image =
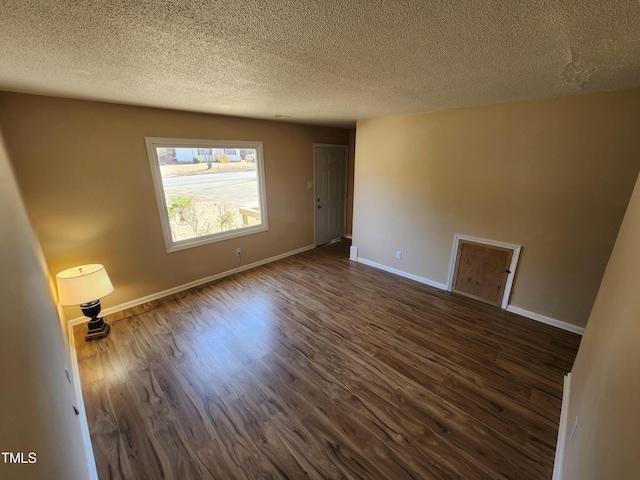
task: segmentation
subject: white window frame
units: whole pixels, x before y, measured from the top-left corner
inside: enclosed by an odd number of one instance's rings
[[[166,249],[168,253],[239,237],[266,231],[268,230],[264,163],[262,142],[256,141],[236,141],[201,139],[166,138],[158,137],[145,137],[145,140],[162,228]],[[182,240],[174,240],[172,235],[161,172],[156,149],[160,147],[196,148],[255,149],[257,153],[256,157],[256,175],[261,223],[223,232],[219,232]]]

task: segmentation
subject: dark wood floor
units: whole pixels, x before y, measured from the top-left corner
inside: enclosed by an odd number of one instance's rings
[[[109,338],[84,343],[84,326],[76,327],[75,337],[87,415],[100,479],[229,479],[286,478],[421,479],[472,478],[551,479],[564,376],[571,369],[580,337],[475,301],[437,290],[348,260],[348,243],[340,242],[235,275],[139,316],[113,323]]]

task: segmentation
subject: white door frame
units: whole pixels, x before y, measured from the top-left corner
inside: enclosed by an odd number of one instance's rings
[[[454,239],[453,250],[447,286],[447,291],[452,291],[454,276],[460,240],[473,242],[481,244],[500,247],[512,250],[513,252],[510,266],[509,268],[510,272],[508,275],[501,304],[501,309],[506,309],[509,304],[509,300],[515,276],[518,261],[521,249],[520,245],[510,244],[481,238],[458,234],[454,234]]]
[[[313,198],[314,220],[313,224],[314,234],[314,243],[317,247],[317,235],[316,228],[317,222],[316,215],[317,217],[316,197],[316,178],[315,174],[316,170],[316,147],[343,148],[345,151],[345,171],[344,200],[343,204],[344,214],[343,229],[346,235],[346,226],[347,220],[346,216],[347,210],[347,195],[349,164],[349,159],[348,155],[350,146],[342,144],[335,144],[313,143]]]

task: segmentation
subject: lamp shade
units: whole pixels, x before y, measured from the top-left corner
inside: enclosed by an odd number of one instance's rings
[[[59,303],[63,305],[80,305],[94,301],[109,295],[114,289],[112,284],[103,265],[97,264],[88,264],[64,270],[56,275],[56,280],[58,291]]]

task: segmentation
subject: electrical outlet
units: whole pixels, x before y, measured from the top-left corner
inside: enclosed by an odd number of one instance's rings
[[[402,260],[400,259],[402,259],[402,252],[400,251],[396,251],[396,259]]]
[[[242,254],[241,248],[237,248],[236,250],[236,254],[237,256],[241,256]]]

